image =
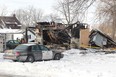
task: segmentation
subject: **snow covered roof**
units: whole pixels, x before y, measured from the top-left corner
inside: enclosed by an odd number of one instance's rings
[[[17,29],[0,29],[0,33],[10,34],[14,34],[23,33],[24,31],[25,30]]]

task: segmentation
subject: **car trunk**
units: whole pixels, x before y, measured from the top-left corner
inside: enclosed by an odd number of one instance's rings
[[[14,50],[6,50],[4,55],[4,59],[15,59],[16,58],[15,54],[16,53],[12,51]]]
[[[13,55],[14,54],[13,50],[7,50],[6,49],[5,54],[9,55]]]

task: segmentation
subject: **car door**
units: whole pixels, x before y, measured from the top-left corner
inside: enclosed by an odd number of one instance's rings
[[[53,57],[53,52],[48,49],[48,48],[43,45],[39,45],[42,51],[42,59],[44,60],[48,59],[52,59]]]
[[[42,52],[39,46],[37,45],[33,45],[32,48],[32,50],[31,50],[34,56],[35,60],[42,60]]]

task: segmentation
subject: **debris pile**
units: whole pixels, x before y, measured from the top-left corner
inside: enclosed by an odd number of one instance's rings
[[[42,38],[44,46],[45,45],[55,45],[53,44],[57,45],[61,45],[59,46],[64,45],[68,45],[69,46],[70,45],[70,41],[71,37],[70,36],[65,28],[65,25],[61,23],[49,22],[38,22],[36,28],[37,30],[38,28],[37,36],[41,36],[38,38]],[[39,34],[41,35],[38,35]]]
[[[89,35],[90,41],[89,42],[91,45],[92,46],[105,47],[107,48],[112,47],[116,47],[116,42],[109,36],[100,31],[95,29],[96,30],[92,30],[90,36]]]

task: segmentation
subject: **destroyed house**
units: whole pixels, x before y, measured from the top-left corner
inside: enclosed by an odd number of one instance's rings
[[[18,20],[15,15],[11,16],[0,16],[0,28],[2,29],[6,28],[4,29],[20,29],[21,28],[21,24]]]
[[[42,40],[44,44],[49,44],[53,43],[54,44],[58,44],[69,43],[70,41],[70,37],[67,32],[67,31],[64,30],[65,26],[61,23],[49,22],[38,22],[36,26],[36,30],[37,29],[35,33],[38,35],[35,37],[39,37],[37,39],[41,41]]]
[[[92,30],[90,36],[89,35],[90,41],[89,42],[91,45],[92,46],[104,47],[108,48],[109,47],[116,47],[116,42],[114,42],[112,38],[102,32],[98,30]]]

